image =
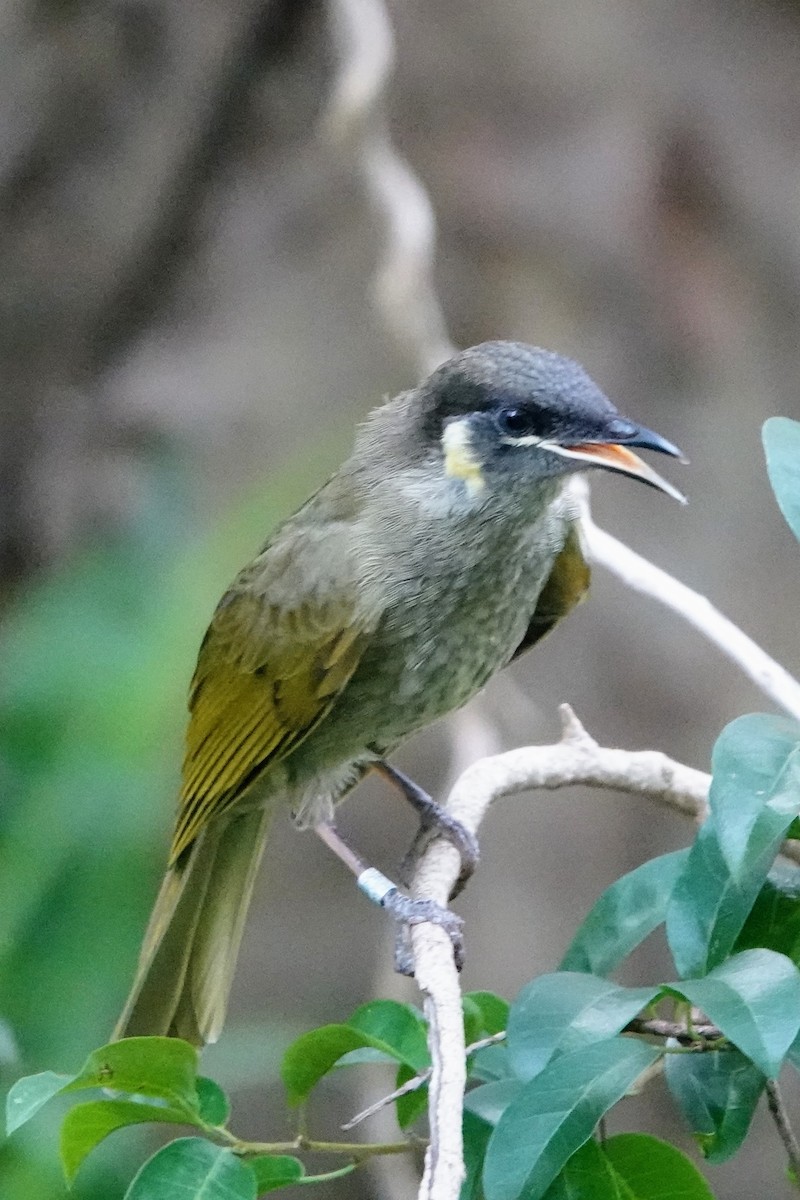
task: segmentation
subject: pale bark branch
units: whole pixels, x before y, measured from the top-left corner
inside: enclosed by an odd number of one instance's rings
[[[800,721],[800,683],[746,634],[715,608],[709,600],[640,555],[594,523],[588,504],[588,486],[585,480],[577,478],[573,484],[573,494],[581,505],[581,524],[583,544],[590,562],[602,565],[630,588],[655,599],[674,611],[698,630],[730,659],[776,704]]]

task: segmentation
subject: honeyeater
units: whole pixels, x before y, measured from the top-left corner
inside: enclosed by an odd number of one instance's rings
[[[630,447],[680,455],[672,444],[621,415],[578,364],[552,352],[515,342],[493,341],[454,355],[418,386],[375,409],[358,431],[352,456],[296,513],[278,527],[221,598],[201,645],[189,697],[190,716],[177,819],[166,873],[144,940],[136,980],[114,1035],[178,1035],[198,1044],[215,1040],[220,1033],[251,892],[273,812],[286,802],[302,826],[319,826],[357,781],[415,731],[464,704],[498,671],[545,634],[586,592],[588,575],[567,480],[573,472],[600,467],[634,477],[680,498]]]

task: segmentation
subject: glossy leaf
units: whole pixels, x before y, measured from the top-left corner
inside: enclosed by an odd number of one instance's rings
[[[63,1090],[69,1092],[95,1087],[100,1087],[130,1094],[162,1099],[196,1113],[198,1103],[196,1090],[198,1057],[196,1049],[180,1039],[164,1037],[135,1037],[111,1043],[92,1052],[79,1073]]]
[[[726,1161],[738,1150],[745,1137],[766,1082],[764,1074],[736,1049],[724,1051],[665,1056],[665,1073],[667,1083],[674,1100],[686,1119],[705,1158],[714,1164]]]
[[[493,1127],[467,1110],[463,1113],[463,1131],[465,1179],[460,1191],[459,1200],[482,1200],[483,1192],[481,1180],[486,1149]]]
[[[196,1084],[197,1051],[188,1044],[176,1038],[132,1038],[109,1044],[91,1053],[78,1073],[72,1076],[46,1072],[20,1079],[10,1089],[6,1102],[7,1132],[11,1133],[22,1125],[54,1095],[99,1088],[164,1100],[182,1109],[188,1121],[199,1111]]]
[[[608,1160],[596,1140],[590,1139],[571,1156],[560,1173],[544,1194],[543,1200],[631,1200],[630,1196],[619,1187],[619,1182]]]
[[[124,1200],[257,1200],[256,1176],[253,1169],[230,1151],[201,1138],[185,1138],[171,1142],[150,1158],[139,1171],[125,1194]]]
[[[768,475],[779,507],[796,538],[800,539],[800,423],[785,417],[773,417],[766,421],[762,429],[762,437],[765,450]]]
[[[503,1043],[486,1047],[471,1054],[467,1060],[468,1078],[489,1081],[509,1079],[515,1077],[509,1062],[507,1046]]]
[[[524,1085],[517,1079],[508,1079],[487,1083],[468,1092],[464,1100],[464,1110],[471,1113],[493,1127],[508,1107],[519,1095]]]
[[[480,1008],[466,995],[462,995],[462,1009],[463,1015],[465,1044],[469,1045],[483,1036],[483,1018]]]
[[[712,759],[713,777],[709,799],[711,814],[697,836],[673,890],[666,923],[668,940],[680,975],[700,975],[722,962],[731,950],[762,887],[785,834],[800,807],[800,725],[783,717],[758,714],[739,718],[724,729],[715,746]]]
[[[674,885],[689,855],[689,850],[679,850],[648,861],[619,879],[600,896],[579,928],[560,964],[560,970],[588,972],[601,976],[609,974],[664,921]]]
[[[366,1004],[357,1009],[346,1024],[366,1035],[373,1046],[386,1050],[395,1059],[421,1071],[431,1063],[427,1043],[427,1032],[425,1023],[420,1015],[412,1006],[389,1000],[378,1000]]]
[[[508,1015],[510,1006],[508,1001],[492,992],[484,991],[476,991],[465,994],[464,998],[465,1002],[476,1007],[480,1014],[481,1021],[480,1030],[480,1036],[490,1036],[507,1029]]]
[[[21,1078],[14,1083],[8,1093],[6,1101],[6,1131],[9,1135],[24,1124],[52,1098],[61,1092],[66,1085],[72,1081],[74,1077],[48,1071]]]
[[[526,1082],[538,1074],[553,1057],[613,1037],[659,993],[657,988],[628,989],[595,976],[574,972],[562,972],[538,977],[525,987],[511,1007],[508,1020],[507,1046],[509,1063],[516,1076]]]
[[[769,1078],[777,1077],[782,1063],[800,1028],[800,972],[788,958],[773,951],[762,949],[745,951],[731,958],[702,979],[682,981],[670,986],[705,1013],[716,1026]]]
[[[214,1126],[224,1126],[230,1114],[230,1105],[227,1095],[214,1080],[200,1075],[196,1082],[197,1103],[200,1117],[206,1124]]]
[[[415,1123],[427,1109],[428,1097],[428,1087],[427,1083],[398,1098],[395,1105],[396,1116],[401,1129],[405,1130]],[[394,1087],[399,1088],[417,1075],[414,1069],[402,1063],[398,1069]]]
[[[645,1134],[621,1134],[606,1140],[601,1147],[595,1140],[590,1140],[571,1157],[560,1174],[545,1194],[543,1200],[714,1200],[709,1186],[692,1162],[676,1148],[661,1140]]]
[[[289,1046],[283,1058],[281,1072],[290,1105],[303,1102],[317,1083],[345,1056],[366,1048],[379,1051],[394,1060],[410,1066],[416,1073],[425,1069],[429,1062],[424,1023],[412,1007],[389,1001],[381,1001],[363,1006],[353,1015],[352,1024],[324,1026],[303,1035]]]
[[[602,1151],[619,1183],[621,1196],[631,1200],[714,1200],[708,1184],[692,1162],[677,1148],[657,1138],[642,1133],[626,1133],[612,1137],[605,1142]]]
[[[305,1177],[305,1169],[301,1161],[294,1157],[283,1155],[260,1155],[248,1160],[248,1165],[255,1175],[258,1195],[297,1183]]]
[[[324,1077],[345,1054],[370,1044],[369,1040],[362,1034],[346,1025],[327,1025],[299,1037],[287,1048],[282,1062],[281,1073],[286,1090],[289,1104],[295,1105],[303,1102],[317,1083]]]
[[[126,1126],[147,1123],[187,1124],[185,1111],[161,1105],[157,1106],[129,1101],[104,1100],[75,1105],[66,1115],[61,1127],[60,1150],[62,1164],[67,1182],[71,1184],[83,1160],[109,1134]]]
[[[735,945],[735,951],[754,948],[768,948],[784,954],[800,966],[800,870],[796,866],[786,867],[782,865],[774,867],[760,892]]]
[[[553,1059],[542,1072],[524,1086],[499,1117],[487,1149],[484,1171],[484,1188],[487,1200],[516,1200],[523,1193],[527,1200],[542,1196],[575,1151],[588,1140],[599,1120],[662,1055],[659,1049],[634,1039],[616,1038]]]

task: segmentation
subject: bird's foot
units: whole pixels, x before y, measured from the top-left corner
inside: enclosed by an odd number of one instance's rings
[[[402,881],[408,885],[417,862],[427,846],[434,837],[441,836],[450,841],[461,857],[461,871],[451,894],[451,900],[461,892],[478,865],[480,854],[478,840],[472,831],[454,817],[411,779],[396,768],[382,760],[375,764],[376,769],[400,790],[420,817],[420,827],[408,852],[404,858],[400,869]]]
[[[432,900],[412,899],[396,889],[385,897],[383,905],[393,916],[398,923],[395,944],[395,970],[402,974],[413,977],[414,971],[410,932],[412,926],[428,922],[440,926],[448,935],[452,943],[456,969],[461,971],[464,961],[463,919],[455,913]]]

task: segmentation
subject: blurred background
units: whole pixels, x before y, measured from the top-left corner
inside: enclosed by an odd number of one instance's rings
[[[537,0],[397,0],[387,8],[397,56],[394,75],[368,121],[339,128],[329,117],[350,42],[359,47],[361,79],[382,73],[390,47],[377,3],[310,0],[25,0],[0,4],[0,1008],[0,1071],[6,1082],[37,1069],[72,1071],[107,1036],[130,982],[142,929],[164,864],[181,753],[186,688],[201,634],[222,589],[271,528],[346,455],[354,425],[380,398],[417,382],[427,350],[375,297],[374,275],[386,257],[387,217],[365,175],[365,139],[386,134],[425,184],[439,221],[434,277],[450,338],[460,347],[491,337],[521,338],[577,357],[625,412],[679,443],[692,465],[665,469],[691,499],[687,510],[624,479],[598,478],[593,495],[597,521],[716,602],[790,669],[797,664],[798,555],[767,487],[758,431],[768,414],[800,415],[800,6],[777,0]],[[445,721],[405,747],[397,762],[437,794],[447,786],[456,727],[460,755],[557,737],[556,704],[567,699],[601,743],[660,749],[703,769],[722,724],[768,702],[689,627],[597,571],[591,598],[533,655],[494,682],[460,725]],[[225,1036],[204,1058],[204,1069],[235,1091],[235,1129],[244,1136],[282,1138],[288,1130],[276,1068],[286,1039],[316,1023],[341,1020],[375,993],[414,999],[414,988],[391,979],[389,930],[318,841],[283,819],[270,846],[256,897]],[[483,826],[483,864],[460,904],[469,936],[465,985],[513,995],[534,973],[553,969],[593,899],[620,873],[692,836],[675,818],[629,798],[575,791],[505,800]],[[54,1117],[44,1114],[0,1149],[3,1200],[62,1197]],[[350,799],[341,823],[368,855],[392,874],[413,830],[410,813],[376,781]],[[710,1175],[719,1196],[784,1195],[783,1152],[761,1118],[741,1160]],[[145,1151],[131,1131],[116,1136],[84,1169],[72,1194],[81,1200],[116,1200]],[[314,1131],[331,1132],[386,1081],[362,1084],[352,1070],[335,1079],[313,1116]],[[643,1127],[689,1142],[657,1086],[613,1116],[612,1128]],[[405,1165],[394,1175],[352,1177],[325,1190],[332,1197],[413,1195]],[[670,973],[657,938],[625,978],[641,983]]]

